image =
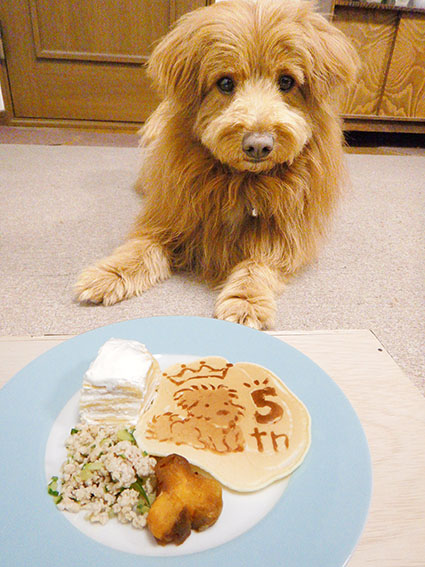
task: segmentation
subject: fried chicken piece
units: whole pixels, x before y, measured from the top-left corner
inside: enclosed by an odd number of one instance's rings
[[[172,454],[159,460],[155,468],[155,473],[157,478],[158,494],[149,512],[147,519],[147,526],[159,544],[163,545],[173,542],[179,546],[190,535],[191,529],[202,531],[213,525],[220,515],[222,508],[222,492],[221,485],[214,479],[203,476],[197,472],[193,472],[189,463],[183,456]]]

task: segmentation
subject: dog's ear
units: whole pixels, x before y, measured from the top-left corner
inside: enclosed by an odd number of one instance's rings
[[[306,39],[310,65],[308,80],[309,87],[313,96],[320,101],[334,96],[336,90],[343,85],[348,86],[354,82],[360,67],[360,60],[356,51],[346,36],[338,29],[319,14],[314,12],[309,12],[306,18],[303,18],[304,35]]]
[[[148,74],[162,97],[176,99],[188,105],[198,97],[199,93],[198,76],[202,50],[197,37],[200,26],[199,9],[180,18],[175,26],[160,42],[153,51],[150,57],[147,68]]]

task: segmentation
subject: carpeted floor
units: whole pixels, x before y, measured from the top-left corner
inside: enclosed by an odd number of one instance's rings
[[[0,144],[0,335],[33,335],[78,333],[123,319],[159,315],[185,315],[212,316],[215,294],[201,283],[184,274],[177,275],[142,296],[111,307],[82,307],[72,301],[72,286],[78,274],[86,265],[108,253],[121,242],[128,230],[139,206],[139,199],[132,190],[139,158],[137,148],[27,145]],[[276,329],[371,329],[415,384],[425,393],[424,361],[425,313],[425,157],[364,155],[349,154],[347,158],[352,185],[340,207],[331,235],[318,261],[293,280],[279,300]]]

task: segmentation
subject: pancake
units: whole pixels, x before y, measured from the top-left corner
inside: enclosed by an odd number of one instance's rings
[[[156,396],[148,409],[140,415],[134,435],[139,446],[150,454],[160,456],[177,453],[185,457],[190,462],[211,474],[224,485],[236,491],[248,492],[258,490],[291,473],[301,464],[310,446],[310,416],[304,404],[270,370],[252,363],[230,363],[222,357],[205,357],[189,364],[177,364],[170,367],[163,373]]]

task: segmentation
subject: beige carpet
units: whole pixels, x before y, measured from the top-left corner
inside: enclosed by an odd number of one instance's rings
[[[160,315],[185,315],[212,316],[215,294],[199,282],[185,275],[177,275],[141,296],[112,307],[83,307],[72,302],[72,286],[81,269],[119,244],[130,226],[140,200],[131,190],[138,164],[138,150],[134,148],[18,145],[0,144],[0,335],[34,335],[79,333],[95,327],[130,318]],[[318,261],[293,280],[279,300],[276,329],[286,330],[355,329],[371,329],[415,384],[424,392],[425,283],[424,276],[425,242],[425,157],[361,155],[349,154],[347,158],[352,185],[335,220],[333,231]]]

